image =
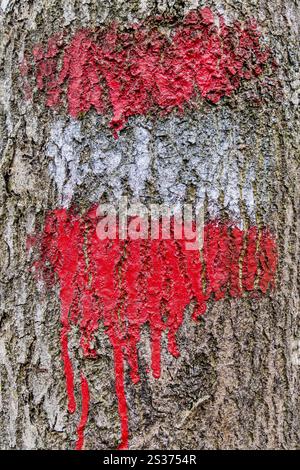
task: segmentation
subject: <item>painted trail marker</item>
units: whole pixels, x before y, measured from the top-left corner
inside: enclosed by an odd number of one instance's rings
[[[163,333],[167,333],[169,353],[175,357],[180,355],[176,334],[182,323],[185,308],[193,301],[197,303],[192,316],[195,321],[206,309],[206,303],[209,299],[220,300],[226,296],[241,297],[246,292],[260,291],[264,293],[273,286],[277,262],[276,244],[268,230],[252,227],[245,231],[231,225],[212,222],[204,227],[204,243],[202,251],[186,249],[186,239],[176,240],[153,239],[120,240],[117,233],[117,239],[98,240],[96,208],[81,216],[71,210],[61,209],[48,213],[44,230],[39,239],[41,258],[37,265],[38,271],[42,271],[46,280],[58,281],[60,288],[61,316],[61,345],[66,381],[69,411],[74,413],[76,406],[74,392],[74,374],[68,350],[68,340],[71,324],[75,325],[81,330],[80,346],[85,356],[96,357],[97,353],[93,346],[100,320],[104,326],[114,352],[115,382],[121,425],[121,448],[128,448],[128,422],[124,380],[124,365],[126,361],[129,366],[131,379],[135,383],[139,382],[138,359],[138,346],[142,326],[147,324],[150,329],[152,360],[151,367],[153,376],[159,379],[161,371],[161,341]],[[78,429],[77,449],[83,446],[83,430],[87,420],[89,396],[87,379],[82,374],[82,416]]]
[[[109,125],[117,132],[123,128],[130,116],[160,112],[163,116],[175,109],[183,110],[184,105],[196,106],[197,95],[215,104],[239,88],[241,81],[254,79],[261,75],[266,64],[270,62],[270,52],[260,43],[260,33],[254,20],[227,25],[222,16],[213,14],[209,7],[189,13],[179,24],[167,23],[170,34],[166,34],[159,26],[166,26],[162,18],[149,19],[145,22],[128,26],[125,31],[115,23],[104,29],[78,31],[67,44],[63,33],[59,33],[50,38],[46,45],[38,43],[33,50],[34,64],[32,71],[26,59],[21,66],[21,71],[24,78],[33,73],[36,79],[37,88],[44,93],[46,106],[57,108],[64,106],[64,96],[69,114],[74,117],[79,117],[93,108],[100,114],[113,114]],[[30,97],[29,85],[26,81],[25,95]]]
[[[176,335],[182,323],[185,308],[194,301],[193,321],[204,314],[208,300],[220,300],[226,296],[241,297],[250,292],[266,293],[268,289],[274,287],[277,258],[276,242],[267,228],[252,226],[243,230],[235,223],[222,223],[217,220],[208,221],[204,230],[203,250],[186,250],[185,240],[142,239],[134,240],[99,240],[96,232],[97,220],[95,206],[82,215],[67,207],[72,204],[73,186],[70,198],[62,194],[65,171],[58,168],[56,176],[61,192],[61,200],[67,200],[67,206],[48,213],[43,232],[35,239],[41,253],[36,268],[49,284],[58,283],[60,290],[61,318],[61,347],[68,399],[68,409],[72,414],[76,408],[73,365],[69,353],[69,339],[72,324],[80,330],[80,347],[84,356],[97,357],[94,341],[101,321],[114,352],[115,386],[121,426],[121,449],[128,448],[129,428],[124,377],[126,363],[129,367],[131,379],[135,384],[139,381],[138,350],[141,329],[145,324],[149,326],[151,341],[151,370],[155,379],[161,375],[161,340],[163,335],[167,335],[169,354],[179,357],[180,348],[177,344]],[[66,109],[73,119],[80,118],[92,108],[99,114],[107,116],[116,136],[124,127],[131,116],[153,114],[163,116],[177,109],[181,114],[187,105],[196,109],[200,98],[216,103],[237,90],[243,80],[259,80],[267,65],[271,63],[270,53],[262,44],[259,31],[254,20],[228,25],[222,16],[213,14],[208,7],[188,14],[181,22],[156,18],[126,27],[114,24],[104,28],[79,30],[69,40],[66,33],[58,33],[43,44],[37,44],[31,53],[26,54],[20,68],[24,83],[25,98],[30,100],[35,93],[44,94],[46,106],[59,111]],[[84,431],[88,418],[90,397],[88,379],[81,372],[81,417],[77,430],[77,450],[84,446]],[[66,144],[62,143],[63,152],[72,160],[72,139]],[[54,122],[51,132],[58,136]],[[73,174],[71,184],[77,181]],[[31,54],[34,64],[29,65]]]

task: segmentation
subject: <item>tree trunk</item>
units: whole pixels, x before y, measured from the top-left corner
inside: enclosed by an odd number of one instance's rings
[[[203,2],[174,0],[146,1],[49,0],[31,1],[1,0],[1,55],[1,230],[0,405],[0,448],[5,449],[70,449],[75,447],[80,419],[84,419],[81,404],[80,377],[83,372],[89,384],[89,411],[84,433],[84,449],[116,448],[120,441],[120,423],[115,388],[115,352],[100,321],[96,337],[97,357],[86,357],[79,346],[79,327],[72,323],[68,335],[77,407],[74,413],[68,412],[68,400],[61,354],[61,303],[58,282],[49,289],[32,265],[39,257],[38,248],[30,243],[30,238],[43,230],[45,219],[50,210],[75,206],[83,213],[99,201],[116,201],[125,194],[132,200],[173,204],[196,200],[204,203],[206,220],[229,220],[242,231],[257,226],[259,231],[266,227],[276,241],[278,256],[275,288],[265,291],[250,288],[237,297],[227,294],[219,300],[212,296],[207,302],[207,310],[198,322],[191,321],[189,307],[177,335],[178,359],[169,354],[163,334],[160,379],[148,373],[150,361],[149,328],[143,326],[138,348],[140,381],[136,384],[130,379],[129,366],[125,367],[125,391],[128,410],[129,449],[297,449],[300,439],[299,358],[296,351],[300,335],[298,277],[299,242],[298,99],[300,85],[298,48],[300,13],[297,0],[208,1],[206,6],[223,17],[228,24],[254,17],[262,34],[261,45],[269,47],[277,68],[268,62],[262,74],[249,80],[242,80],[238,88],[214,103],[204,99],[180,113],[173,109],[162,116],[154,113],[130,115],[115,137],[105,115],[93,108],[76,117],[68,115],[67,106],[48,107],[34,71],[38,60],[37,46],[63,31],[65,45],[82,28],[110,27],[114,20],[123,25],[152,18],[157,14],[174,17],[164,28],[168,31],[180,24],[189,11],[203,6]],[[54,54],[62,68],[61,53]]]

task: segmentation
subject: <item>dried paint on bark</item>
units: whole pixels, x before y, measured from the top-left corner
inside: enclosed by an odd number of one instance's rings
[[[189,13],[180,24],[174,27],[171,20],[166,25],[165,18],[148,19],[141,24],[134,23],[122,31],[120,25],[114,23],[103,30],[80,30],[74,35],[69,44],[65,44],[63,32],[56,34],[49,39],[46,46],[36,45],[33,49],[34,64],[31,69],[35,75],[37,88],[45,92],[45,105],[51,107],[57,107],[63,104],[62,97],[65,88],[68,112],[74,117],[78,117],[94,107],[98,113],[107,113],[112,108],[113,116],[109,124],[116,131],[121,130],[130,116],[147,114],[154,111],[166,114],[175,109],[183,110],[185,104],[195,102],[197,94],[213,103],[218,103],[222,97],[229,95],[240,86],[241,80],[250,80],[261,75],[266,64],[270,59],[270,51],[260,44],[260,33],[254,19],[227,25],[222,15],[215,16],[211,10],[206,7]],[[24,77],[28,76],[27,61],[23,61],[21,70]],[[162,32],[162,28],[168,28],[169,35]],[[24,90],[28,95],[26,86]]]
[[[46,292],[30,273],[34,249],[27,256],[26,239],[42,227],[49,210],[76,203],[83,213],[95,202],[115,201],[126,193],[130,198],[147,196],[146,200],[204,202],[208,219],[233,220],[235,245],[241,247],[240,233],[257,226],[262,254],[253,252],[254,243],[246,250],[242,247],[244,259],[256,258],[249,273],[237,271],[236,259],[232,259],[229,282],[230,294],[217,302],[207,301],[208,313],[200,317],[199,323],[189,321],[191,311],[188,307],[176,337],[181,357],[173,358],[167,351],[166,336],[162,334],[161,365],[154,372],[156,379],[147,373],[152,354],[158,359],[160,338],[156,338],[157,347],[151,353],[149,331],[143,327],[139,343],[138,384],[132,384],[129,366],[124,371],[131,448],[296,448],[300,440],[299,368],[292,361],[292,344],[299,335],[299,296],[297,278],[299,254],[299,209],[297,202],[299,183],[297,170],[299,81],[298,31],[299,13],[294,2],[274,1],[247,2],[207,1],[214,15],[224,16],[227,26],[254,16],[258,21],[262,47],[270,50],[279,65],[274,79],[280,78],[282,95],[278,99],[266,65],[262,75],[241,81],[238,91],[233,90],[216,104],[203,100],[194,110],[185,105],[185,115],[163,117],[131,116],[115,142],[107,125],[107,118],[93,109],[76,121],[67,117],[66,106],[48,109],[32,77],[33,58],[30,54],[38,43],[47,54],[47,41],[60,31],[66,31],[65,45],[70,44],[80,30],[107,29],[115,19],[121,25],[144,22],[158,14],[176,16],[179,27],[188,12],[203,5],[191,1],[145,2],[54,0],[2,2],[0,51],[1,56],[0,97],[3,110],[0,115],[1,143],[1,265],[0,406],[0,439],[2,448],[81,448],[84,431],[85,449],[115,448],[119,441],[118,403],[115,399],[115,365],[121,350],[113,352],[101,322],[95,338],[96,358],[83,358],[79,330],[72,318],[68,349],[74,373],[74,401],[79,405],[74,413],[67,413],[65,382],[59,346],[61,308],[58,289]],[[257,287],[254,274],[257,265],[267,274],[260,278],[260,290],[264,292],[270,281],[266,265],[269,255],[262,229],[266,225],[276,238],[278,252],[277,289],[260,296],[241,294],[243,289]],[[197,282],[198,260],[192,271]],[[117,391],[120,398],[124,392],[121,385]]]
[[[118,225],[114,238],[101,240],[97,234],[97,222],[96,207],[81,216],[65,209],[54,211],[47,216],[44,231],[39,238],[41,257],[35,266],[38,274],[42,270],[45,281],[51,280],[53,273],[57,276],[60,288],[61,320],[61,348],[68,399],[68,408],[71,413],[75,412],[74,374],[68,347],[72,323],[80,328],[80,345],[85,357],[95,358],[97,354],[94,347],[96,334],[102,321],[114,351],[115,385],[119,411],[121,430],[120,450],[128,448],[128,416],[124,377],[124,364],[128,362],[132,383],[139,383],[138,350],[143,325],[149,325],[151,342],[151,367],[153,376],[158,379],[161,374],[161,350],[162,336],[166,331],[168,342],[168,352],[177,359],[181,353],[176,337],[183,321],[185,308],[195,300],[196,305],[192,316],[194,320],[206,311],[206,303],[211,298],[217,300],[223,299],[227,293],[242,296],[244,291],[261,291],[265,294],[269,287],[273,287],[277,261],[276,243],[265,228],[259,233],[255,226],[244,233],[236,227],[215,222],[209,223],[204,229],[204,243],[202,255],[197,247],[189,248],[192,241],[181,228],[182,233],[175,238],[174,217],[171,221],[171,239],[164,239],[162,226],[157,239],[152,239],[150,234],[137,233],[137,239],[120,239]],[[87,420],[89,391],[87,379],[82,377],[82,415],[78,431],[77,449],[83,446],[83,427]]]

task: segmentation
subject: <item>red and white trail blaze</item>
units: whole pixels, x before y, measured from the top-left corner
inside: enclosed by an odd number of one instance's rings
[[[68,399],[68,408],[71,413],[75,411],[74,374],[68,350],[68,342],[71,325],[76,325],[80,330],[80,346],[85,356],[96,357],[97,353],[94,347],[99,321],[103,323],[114,353],[115,384],[121,427],[121,441],[119,449],[128,448],[129,430],[124,374],[126,362],[129,367],[131,380],[135,383],[139,382],[138,347],[142,325],[147,325],[150,331],[151,345],[151,367],[153,376],[159,379],[161,372],[161,345],[162,335],[167,335],[169,353],[175,357],[180,355],[176,335],[183,321],[184,309],[194,301],[193,321],[205,312],[208,299],[220,300],[226,296],[241,297],[248,292],[259,291],[263,293],[273,287],[277,261],[276,244],[268,230],[252,227],[244,231],[235,226],[218,222],[210,222],[204,228],[204,244],[201,251],[186,249],[186,239],[178,240],[173,236],[168,240],[162,238],[156,239],[99,240],[96,230],[98,220],[95,207],[82,215],[72,210],[61,209],[50,212],[47,216],[43,233],[39,236],[40,260],[36,266],[42,270],[44,278],[50,283],[59,282],[61,310],[61,346]],[[82,409],[76,448],[81,449],[83,445],[84,429],[88,417],[89,391],[87,379],[81,374],[81,397]]]
[[[185,309],[191,302],[194,306],[192,320],[204,314],[208,300],[220,300],[226,296],[239,297],[255,291],[265,293],[273,287],[277,261],[276,243],[267,228],[250,227],[242,230],[234,224],[211,221],[204,227],[204,245],[200,251],[187,249],[186,240],[171,239],[129,239],[99,240],[96,232],[97,220],[95,207],[82,215],[71,209],[62,208],[52,211],[47,215],[43,232],[38,238],[40,258],[36,265],[47,282],[59,282],[61,313],[61,348],[64,367],[69,412],[73,413],[76,408],[74,371],[69,351],[69,338],[72,325],[80,330],[80,347],[84,356],[97,357],[95,346],[96,335],[101,321],[113,349],[116,391],[121,427],[120,449],[128,448],[129,428],[125,384],[127,365],[134,383],[139,382],[138,352],[141,330],[145,325],[149,328],[151,343],[151,369],[154,377],[159,378],[161,374],[162,336],[167,335],[169,353],[177,358],[180,354],[176,336],[182,324]],[[227,25],[222,15],[214,15],[208,7],[190,13],[181,21],[153,18],[141,23],[125,27],[116,23],[104,28],[79,30],[68,41],[67,34],[59,33],[33,49],[32,54],[26,52],[20,70],[26,100],[40,92],[44,93],[46,106],[60,108],[65,104],[72,118],[81,117],[93,107],[98,114],[109,115],[111,127],[117,132],[121,130],[131,116],[148,114],[153,111],[165,115],[174,110],[182,111],[185,105],[195,107],[199,97],[216,103],[239,88],[241,81],[260,78],[270,60],[270,53],[262,44],[257,26],[253,20]],[[90,395],[87,377],[81,372],[81,417],[77,429],[76,449],[82,449],[84,442],[84,431],[88,419]],[[71,131],[68,140],[60,139],[64,158],[73,160],[74,136]],[[66,174],[71,186],[77,179],[68,173],[57,159],[58,186],[62,192]],[[56,138],[57,130],[54,124],[52,131]],[[166,190],[160,180],[158,187]],[[181,185],[190,183],[186,178]]]
[[[130,116],[146,114],[154,110],[166,114],[175,109],[182,110],[185,103],[194,106],[198,95],[214,103],[238,89],[242,80],[250,80],[261,75],[266,64],[270,58],[270,52],[260,43],[260,33],[254,20],[249,20],[243,23],[236,22],[228,26],[221,15],[215,15],[208,7],[189,13],[181,22],[177,23],[161,18],[154,18],[143,23],[130,25],[125,28],[115,23],[105,28],[78,30],[67,45],[63,34],[59,33],[49,39],[47,44],[38,44],[33,48],[34,66],[30,70],[26,56],[21,66],[21,72],[24,78],[24,93],[29,96],[27,76],[33,74],[36,80],[37,88],[45,93],[45,104],[50,107],[58,107],[63,105],[64,94],[70,116],[77,117],[93,108],[100,114],[113,114],[110,125],[116,132],[122,129]],[[170,36],[160,26],[169,28]]]

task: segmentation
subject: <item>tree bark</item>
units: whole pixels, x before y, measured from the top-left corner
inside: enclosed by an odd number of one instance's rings
[[[137,449],[297,449],[300,441],[300,413],[299,372],[294,349],[300,334],[298,276],[299,250],[299,117],[298,104],[300,84],[298,47],[300,15],[298,0],[207,1],[207,5],[230,21],[257,18],[262,35],[278,64],[275,74],[277,91],[269,96],[252,81],[241,85],[241,91],[215,105],[205,104],[199,109],[187,111],[183,120],[173,113],[159,120],[152,116],[131,117],[117,141],[101,117],[92,110],[80,120],[70,118],[65,111],[54,111],[43,104],[37,91],[31,101],[24,98],[24,80],[19,68],[27,51],[63,29],[69,38],[76,30],[111,24],[115,20],[125,24],[160,14],[182,18],[188,11],[204,5],[197,1],[166,1],[28,0],[1,0],[1,57],[0,87],[1,107],[1,235],[0,248],[1,270],[0,365],[0,448],[5,449],[74,449],[81,408],[69,414],[60,349],[60,307],[58,290],[46,291],[32,272],[34,250],[28,250],[28,238],[43,226],[47,211],[73,202],[84,210],[103,196],[116,200],[122,193],[132,198],[144,195],[155,202],[157,194],[172,203],[174,192],[190,199],[203,187],[207,212],[210,218],[229,212],[245,224],[267,225],[276,237],[278,252],[276,288],[263,296],[248,295],[235,299],[228,296],[217,302],[208,301],[207,312],[198,323],[191,322],[187,313],[177,337],[181,356],[175,360],[163,349],[161,378],[157,380],[148,375],[149,343],[145,332],[139,347],[140,383],[132,384],[127,373],[125,379],[129,418],[129,448]],[[77,345],[79,332],[71,330],[70,351],[75,371],[76,399],[80,403],[80,370],[84,371],[90,386],[89,420],[85,432],[85,449],[116,448],[121,437],[114,387],[113,351],[101,325],[97,336],[98,348],[102,353],[95,359],[84,359]],[[253,92],[264,101],[256,105],[249,97]]]

